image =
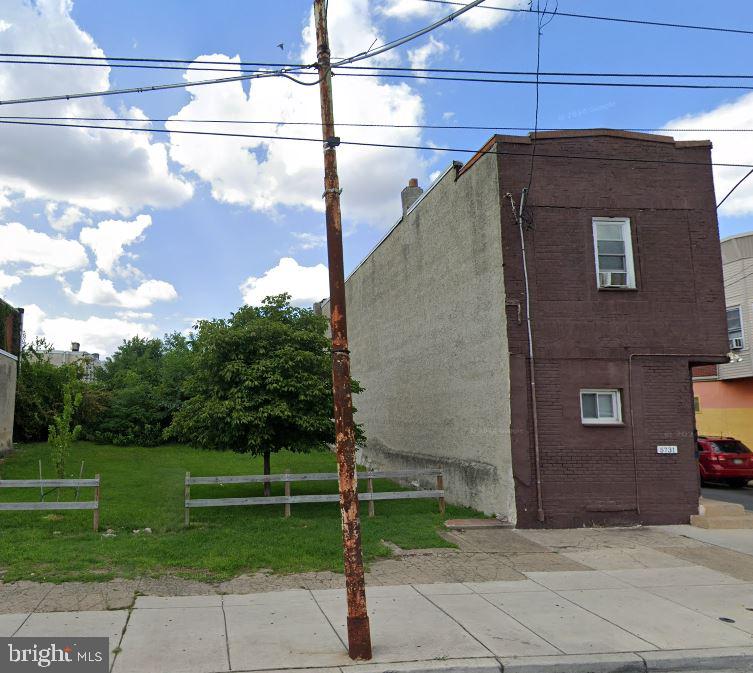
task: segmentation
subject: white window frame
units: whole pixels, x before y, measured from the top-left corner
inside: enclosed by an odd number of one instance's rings
[[[626,217],[594,217],[592,220],[592,227],[597,287],[599,289],[636,289],[636,282],[632,243],[631,224],[630,218]],[[625,247],[626,269],[627,280],[625,286],[604,286],[600,285],[599,278],[600,271],[599,260],[597,224],[621,224],[623,240]]]
[[[622,416],[621,395],[619,389],[580,389],[580,406],[581,420],[584,425],[622,425]],[[614,415],[610,417],[598,418],[585,417],[583,403],[583,397],[587,394],[608,394],[612,396]],[[598,412],[598,399],[597,401],[597,414]]]
[[[740,304],[726,307],[726,313],[733,310],[737,310],[740,322],[740,337],[742,341],[742,347],[739,349],[733,349],[736,350],[742,350],[746,348],[746,344],[745,329],[743,321],[742,305],[738,305]],[[733,350],[731,347],[731,339],[729,335],[729,327],[727,322],[728,343],[729,343],[730,350]]]

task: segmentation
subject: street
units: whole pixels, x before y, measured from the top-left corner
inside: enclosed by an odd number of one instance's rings
[[[744,506],[746,510],[753,511],[753,487],[749,485],[748,487],[741,489],[733,489],[726,485],[712,485],[701,487],[701,496],[711,499],[740,504]]]

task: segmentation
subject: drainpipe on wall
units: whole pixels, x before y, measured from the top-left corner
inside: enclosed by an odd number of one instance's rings
[[[510,201],[514,217],[518,225],[520,234],[522,262],[524,275],[524,285],[528,342],[529,379],[531,392],[534,441],[534,453],[537,505],[537,520],[543,523],[545,516],[543,504],[539,437],[536,386],[535,381],[535,365],[534,348],[530,306],[530,297],[522,214],[529,189],[525,188],[522,191],[519,212],[516,212],[513,196],[510,192],[505,195]]]

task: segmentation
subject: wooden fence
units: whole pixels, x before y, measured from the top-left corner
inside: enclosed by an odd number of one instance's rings
[[[94,501],[54,501],[0,502],[0,511],[64,510],[93,510],[93,528],[96,533],[99,527],[100,475],[98,474],[92,479],[51,479],[29,480],[0,480],[0,488],[38,488],[43,492],[44,488],[69,488],[94,487]]]
[[[321,481],[338,481],[338,473],[318,473],[197,477],[192,477],[188,471],[185,478],[185,526],[189,525],[191,508],[231,506],[270,505],[284,505],[284,515],[288,518],[291,514],[291,504],[339,502],[339,494],[291,495],[291,486],[292,482]],[[367,492],[358,494],[360,502],[368,502],[368,515],[374,517],[374,501],[385,500],[432,498],[438,499],[440,513],[445,514],[445,502],[442,469],[421,470],[371,471],[358,473],[358,481],[366,481]],[[232,498],[191,499],[190,490],[191,485],[265,483],[284,482],[285,496],[263,496]],[[436,489],[426,490],[379,492],[373,492],[373,479],[408,479],[417,477],[434,477],[436,481]]]

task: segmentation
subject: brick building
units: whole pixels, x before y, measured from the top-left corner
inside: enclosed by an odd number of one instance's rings
[[[534,147],[531,137],[495,136],[464,166],[456,162],[424,193],[412,184],[403,193],[403,216],[346,281],[353,375],[366,389],[355,402],[368,439],[361,460],[374,467],[444,466],[449,499],[507,518],[521,527],[686,522],[699,506],[690,367],[724,362],[728,352],[721,264],[709,142],[676,142],[670,137],[605,130],[539,133]]]
[[[21,343],[23,309],[16,309],[0,299],[0,455],[12,448],[16,386]]]

